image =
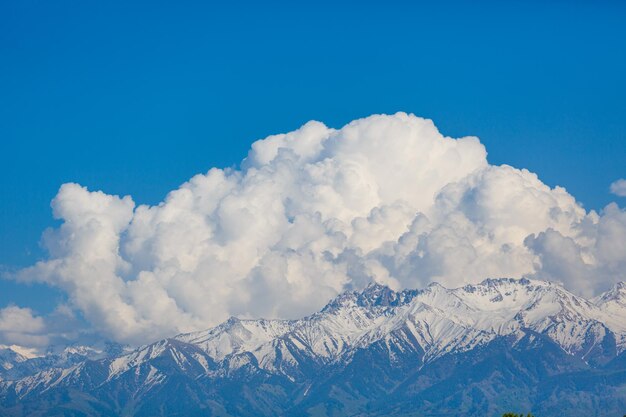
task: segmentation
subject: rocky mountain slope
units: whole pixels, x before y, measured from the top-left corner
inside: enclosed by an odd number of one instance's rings
[[[493,279],[451,290],[434,283],[422,290],[395,291],[375,284],[362,291],[344,292],[316,314],[297,320],[242,320],[233,318],[207,331],[178,335],[116,356],[46,365],[37,372],[4,373],[0,388],[0,415],[192,415],[241,416],[278,415],[344,416],[359,415],[435,416],[452,415],[484,416],[512,409],[533,410],[536,415],[621,415],[626,408],[626,287],[623,283],[591,301],[577,296],[556,284],[534,280]]]

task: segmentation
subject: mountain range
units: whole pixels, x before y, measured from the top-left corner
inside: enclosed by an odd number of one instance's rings
[[[396,291],[378,284],[340,294],[317,313],[298,320],[239,319],[234,317],[209,330],[179,335],[131,350],[112,344],[106,350],[75,346],[41,357],[29,358],[7,347],[0,349],[0,416],[434,416],[495,416],[507,411],[531,411],[537,416],[622,416],[626,410],[626,284],[620,283],[595,299],[583,299],[555,283],[524,279],[489,279],[475,285],[449,289],[434,283],[423,289]]]

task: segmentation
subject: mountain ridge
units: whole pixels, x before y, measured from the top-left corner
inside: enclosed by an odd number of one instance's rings
[[[538,280],[500,278],[452,289],[434,283],[423,289],[395,291],[381,284],[372,284],[361,291],[347,291],[337,296],[318,312],[298,320],[232,318],[211,329],[179,335],[139,347],[128,353],[104,358],[82,360],[65,367],[50,367],[33,374],[0,382],[0,411],[8,415],[18,415],[27,405],[43,415],[50,409],[60,406],[84,410],[85,406],[59,400],[58,396],[86,396],[102,410],[87,408],[86,415],[116,415],[134,403],[132,415],[151,415],[154,401],[164,402],[154,394],[168,388],[168,398],[181,390],[195,393],[189,408],[204,410],[202,415],[347,415],[369,413],[368,408],[376,404],[392,413],[405,413],[401,404],[417,402],[416,408],[427,415],[438,410],[432,407],[442,396],[440,407],[449,407],[454,401],[469,402],[468,415],[479,415],[505,400],[496,387],[508,393],[512,389],[499,380],[506,376],[524,386],[524,402],[542,410],[549,398],[539,399],[534,387],[552,383],[553,390],[566,388],[551,380],[557,376],[587,374],[588,380],[614,378],[617,384],[606,385],[604,393],[584,391],[589,398],[615,407],[626,406],[626,394],[620,394],[613,400],[605,396],[626,386],[626,286],[622,283],[590,301],[575,295],[558,284]],[[453,399],[466,388],[450,391],[446,384],[480,380],[480,384],[462,398]],[[120,394],[124,404],[114,409],[104,405],[114,399],[118,404]],[[567,392],[572,405],[580,403],[576,392]],[[384,403],[387,396],[401,398],[395,403]],[[242,399],[237,396],[246,386],[249,391]],[[460,358],[470,363],[482,363],[470,369]],[[483,377],[488,369],[494,373]]]

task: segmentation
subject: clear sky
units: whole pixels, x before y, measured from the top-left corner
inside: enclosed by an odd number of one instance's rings
[[[609,185],[626,173],[626,2],[398,2],[310,3],[264,4],[193,2],[53,2],[25,0],[0,3],[0,266],[9,270],[31,264],[43,255],[38,243],[44,229],[54,225],[49,204],[62,183],[75,182],[111,194],[132,195],[136,202],[154,204],[187,179],[210,168],[239,165],[253,141],[275,133],[291,131],[312,118],[337,129],[353,119],[376,113],[406,112],[433,119],[443,134],[455,137],[475,134],[486,145],[490,164],[508,164],[536,172],[547,185],[562,185],[588,209],[599,209],[620,198],[609,193]],[[27,287],[3,280],[0,284],[0,307],[16,302],[46,313],[65,295],[43,286]]]

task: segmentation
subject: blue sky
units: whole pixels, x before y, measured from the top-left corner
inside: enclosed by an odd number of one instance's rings
[[[599,209],[620,198],[609,194],[609,184],[626,173],[626,6],[619,2],[439,2],[435,4],[376,4],[372,2],[332,4],[209,4],[202,2],[69,2],[18,1],[0,4],[0,266],[10,269],[28,265],[43,255],[38,243],[43,229],[54,225],[49,204],[61,184],[72,181],[111,194],[132,195],[136,202],[156,204],[171,190],[197,173],[239,164],[253,141],[275,133],[293,130],[312,118],[337,128],[354,119],[376,113],[404,111],[432,119],[444,134],[454,137],[476,134],[486,146],[491,164],[505,163],[536,172],[547,185],[562,185],[587,208]],[[0,281],[0,307],[12,302],[48,311],[65,296],[44,286],[28,287]]]

